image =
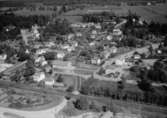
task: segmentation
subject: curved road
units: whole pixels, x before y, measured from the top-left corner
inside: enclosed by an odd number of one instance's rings
[[[67,102],[67,101],[65,98],[59,105],[52,108],[46,110],[34,111],[25,111],[19,110],[8,108],[0,107],[0,118],[8,118],[10,117],[5,117],[4,113],[8,113],[14,116],[16,116],[12,118],[16,118],[15,117],[17,118],[17,115],[19,116],[18,118],[55,118],[55,114],[56,114],[66,106]],[[8,116],[10,116],[9,114]]]

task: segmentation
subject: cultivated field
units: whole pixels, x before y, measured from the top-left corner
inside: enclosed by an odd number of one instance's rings
[[[86,13],[93,12],[107,11],[109,10],[113,12],[117,15],[122,16],[127,15],[129,12],[130,11],[133,13],[135,13],[140,16],[142,17],[140,18],[148,22],[152,21],[152,20],[156,22],[163,23],[167,23],[167,3],[165,4],[158,4],[155,6],[94,6],[88,7],[84,9],[77,9],[66,13],[61,16],[61,18],[65,18],[69,20],[71,22],[80,22],[81,20],[81,15]]]

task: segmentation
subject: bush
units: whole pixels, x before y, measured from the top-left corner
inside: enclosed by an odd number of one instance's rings
[[[48,60],[54,60],[55,58],[55,53],[53,52],[48,52],[44,54],[45,59]]]
[[[80,110],[88,110],[89,108],[89,103],[87,99],[88,98],[82,97],[81,97],[75,101],[74,104],[75,108],[79,109]]]
[[[74,88],[73,86],[69,86],[67,90],[67,92],[71,92],[75,89]]]

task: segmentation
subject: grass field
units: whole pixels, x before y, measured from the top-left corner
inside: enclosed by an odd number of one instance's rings
[[[71,22],[79,22],[81,21],[81,17],[80,15],[87,13],[91,11],[98,12],[101,10],[102,11],[110,10],[115,13],[115,14],[120,16],[123,15],[127,15],[129,12],[130,11],[133,13],[135,13],[140,16],[142,17],[140,18],[148,22],[152,21],[152,20],[156,22],[163,23],[167,23],[167,3],[165,4],[158,4],[155,6],[108,6],[110,5],[106,6],[96,6],[88,7],[82,10],[78,9],[68,12],[62,15],[61,18],[65,18],[69,20]]]

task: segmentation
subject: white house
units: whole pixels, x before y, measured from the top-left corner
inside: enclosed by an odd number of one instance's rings
[[[45,85],[49,86],[53,86],[55,83],[55,82],[54,78],[53,78],[49,76],[45,78],[47,79],[44,80]]]
[[[71,33],[72,34],[68,34],[67,39],[69,40],[73,39],[75,35]]]
[[[43,72],[36,72],[33,76],[33,80],[37,82],[39,82],[45,79],[45,73]]]
[[[65,53],[63,52],[57,52],[57,58],[59,59],[63,59],[65,57]]]
[[[38,64],[42,65],[43,66],[49,63],[45,60],[44,56],[40,56],[35,58],[35,63]]]
[[[46,53],[48,51],[45,49],[39,49],[36,51],[36,55],[40,55]]]
[[[7,56],[7,54],[1,54],[0,57],[1,62],[2,61],[6,60]]]
[[[95,25],[96,30],[97,29],[101,29],[102,28],[100,24],[99,23]]]
[[[119,29],[114,29],[113,31],[113,35],[117,36],[121,36],[122,35],[122,31]]]
[[[111,40],[113,39],[113,36],[111,35],[109,35],[105,38],[110,41]]]
[[[118,51],[117,47],[113,46],[112,46],[110,51],[112,51],[110,52],[114,54],[117,53],[117,49]]]
[[[81,32],[77,32],[76,35],[78,37],[82,37],[82,33]]]
[[[141,55],[139,54],[135,54],[134,53],[133,58],[137,60],[140,59],[141,59]]]
[[[120,60],[115,60],[115,65],[121,66],[126,64],[125,60],[123,58],[122,60],[118,59]]]
[[[100,65],[101,63],[101,59],[99,58],[95,58],[91,59],[91,61],[92,64]]]
[[[34,35],[35,38],[39,39],[40,38],[40,34],[38,30],[40,28],[36,25],[35,25],[33,26],[32,27],[32,31]]]

